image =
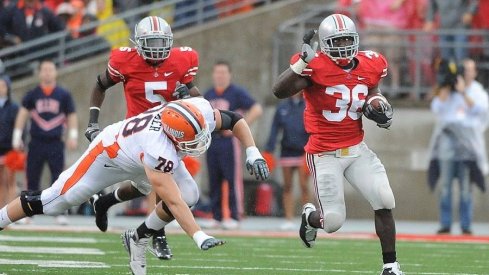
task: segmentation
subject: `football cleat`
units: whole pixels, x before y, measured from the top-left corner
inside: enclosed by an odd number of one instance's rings
[[[130,268],[133,275],[146,275],[146,262],[145,253],[146,247],[149,241],[149,238],[141,238],[138,240],[136,240],[135,235],[136,234],[134,229],[130,229],[123,232],[121,236],[123,244],[130,257]]]
[[[299,231],[299,235],[303,243],[306,247],[310,248],[315,244],[315,240],[317,235],[317,228],[312,227],[308,222],[308,219],[311,212],[316,211],[316,207],[312,204],[308,203],[303,206],[302,215],[302,219]]]
[[[106,232],[108,225],[107,211],[100,209],[100,207],[97,207],[97,202],[100,197],[100,195],[99,194],[95,194],[90,198],[90,202],[93,208],[95,215],[95,219],[96,225],[102,232]]]
[[[383,265],[383,269],[380,275],[403,275],[403,273],[400,269],[400,266],[398,262],[393,262],[395,263],[388,263]]]
[[[168,244],[166,238],[166,236],[162,235],[164,236],[153,236],[152,246],[147,249],[155,256],[159,259],[167,260],[171,259],[173,255],[171,249]]]

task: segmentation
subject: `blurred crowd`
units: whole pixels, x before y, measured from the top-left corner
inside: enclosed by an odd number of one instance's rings
[[[488,39],[488,35],[468,35],[466,30],[481,30],[489,28],[489,19],[485,15],[489,8],[489,1],[467,0],[456,0],[450,1],[432,0],[337,0],[337,11],[353,17],[358,23],[362,34],[361,48],[367,48],[383,53],[389,61],[390,74],[385,91],[387,96],[402,95],[410,96],[410,91],[402,87],[411,86],[414,81],[417,72],[421,72],[421,84],[428,86],[436,83],[433,65],[438,59],[452,60],[459,64],[467,57],[483,61],[489,60],[489,53],[482,46],[482,42]],[[434,35],[433,31],[438,31],[440,35]],[[408,74],[410,77],[400,77]],[[489,83],[483,83],[486,87]]]

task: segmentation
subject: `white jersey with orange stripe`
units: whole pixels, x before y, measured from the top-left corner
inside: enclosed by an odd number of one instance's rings
[[[179,164],[181,157],[178,153],[172,141],[166,136],[162,130],[161,119],[161,114],[164,104],[150,109],[138,115],[117,123],[111,125],[104,129],[103,134],[102,142],[104,146],[109,146],[116,141],[120,149],[118,156],[112,160],[115,165],[128,172],[136,174],[144,173],[143,164],[155,170],[168,173],[172,173]],[[197,107],[202,112],[209,131],[213,131],[216,126],[213,109],[208,101],[200,97],[194,98],[184,99]]]

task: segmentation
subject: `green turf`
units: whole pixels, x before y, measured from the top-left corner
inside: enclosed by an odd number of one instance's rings
[[[172,234],[169,238],[173,249],[174,257],[170,262],[157,260],[147,252],[148,264],[148,274],[262,274],[266,275],[281,274],[361,274],[379,274],[381,263],[378,240],[353,240],[319,239],[315,247],[311,249],[304,248],[297,238],[277,238],[229,237],[225,238],[228,244],[205,252],[197,250],[192,240],[185,236]],[[129,274],[128,263],[128,256],[121,244],[119,235],[104,233],[41,233],[8,231],[0,233],[3,236],[31,237],[42,238],[35,242],[7,241],[0,239],[0,274]],[[489,274],[489,245],[482,244],[408,242],[398,242],[398,258],[405,274]],[[36,252],[5,252],[12,247],[19,249],[26,246],[51,249],[70,248],[98,249],[105,255],[51,254]],[[86,261],[82,268],[63,268],[43,267],[26,263],[18,265],[6,264],[10,260],[15,261],[26,260],[36,260],[43,264],[49,261]],[[45,237],[60,238],[73,237],[95,239],[96,243],[55,243],[46,241]],[[102,266],[111,266],[104,268],[89,268],[96,264]]]

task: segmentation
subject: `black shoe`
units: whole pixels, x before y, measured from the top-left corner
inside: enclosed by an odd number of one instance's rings
[[[317,228],[310,226],[308,222],[308,218],[311,212],[316,211],[316,209],[314,205],[310,203],[306,203],[303,207],[301,218],[302,218],[300,227],[299,231],[299,235],[303,243],[307,248],[311,248],[315,243],[316,235],[317,237]]]
[[[441,228],[437,231],[437,234],[450,234],[450,228],[443,227]]]
[[[107,211],[105,210],[99,209],[99,207],[97,207],[97,202],[101,195],[97,194],[95,194],[90,198],[90,202],[93,208],[95,215],[96,221],[95,219],[96,225],[102,232],[106,232],[108,225]]]
[[[155,256],[159,259],[167,260],[171,259],[173,255],[169,246],[167,242],[166,237],[165,235],[161,236],[153,236],[152,247],[148,247],[148,250]]]
[[[473,234],[471,230],[469,229],[462,229],[462,234],[465,235],[472,235]]]

